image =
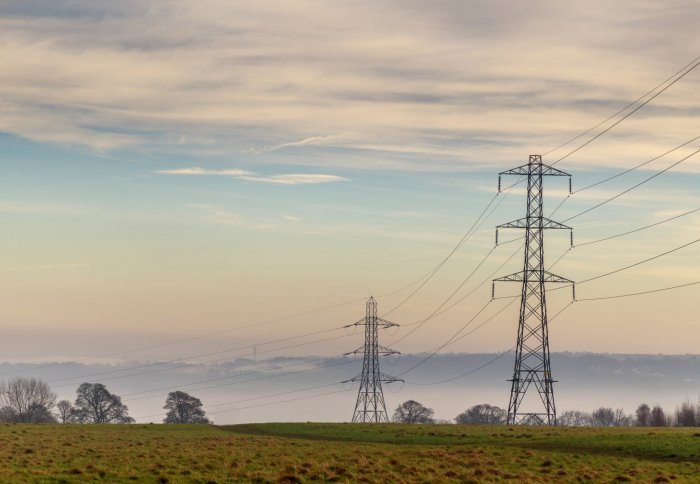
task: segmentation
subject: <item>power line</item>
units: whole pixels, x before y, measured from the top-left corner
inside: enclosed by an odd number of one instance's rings
[[[363,297],[291,314],[257,322],[234,328],[191,336],[148,346],[144,346],[122,351],[102,354],[75,360],[76,363],[93,360],[99,358],[105,358],[148,350],[220,335],[270,324],[281,321],[328,310],[356,303],[367,299]],[[452,256],[473,234],[475,226],[491,206],[499,195],[497,192],[459,242],[441,262],[427,273],[408,285],[395,291],[377,296],[386,297],[400,293],[422,281],[424,282],[409,296],[385,315],[397,309],[426,285],[429,281]],[[14,374],[37,370],[54,366],[54,362],[20,370],[0,373],[0,375],[7,374]],[[487,216],[482,222],[486,220]]]
[[[696,59],[691,67],[683,72],[667,85],[658,92],[645,101],[637,107],[622,117],[617,121],[605,129],[565,155],[561,157],[551,164],[552,166],[567,158],[603,135],[632,115],[668,89],[696,68],[700,63]]]
[[[585,210],[562,221],[565,223],[600,207],[620,197],[657,177],[666,172],[700,152],[700,148],[680,160],[659,171],[647,178],[627,189]]]
[[[266,342],[242,346],[214,352],[203,353],[180,359],[174,361],[153,363],[125,368],[92,373],[52,380],[48,383],[54,383],[69,380],[79,380],[96,376],[101,376],[153,367],[178,362],[182,362],[223,353],[262,346],[273,343],[287,341],[313,335],[336,331],[342,327],[325,330],[317,331],[301,335],[273,340]],[[483,285],[493,274],[483,281],[469,293],[464,296],[458,301],[442,311],[439,310],[453,297],[451,296],[427,318],[412,324],[421,324],[436,316],[449,310],[461,302]],[[189,366],[189,364],[182,364],[165,368],[161,368],[135,373],[121,375],[101,380],[111,380],[175,370]],[[315,341],[275,348],[258,353],[266,353],[279,351],[283,349],[293,348],[346,337],[349,335],[342,335],[337,337],[326,338]],[[474,274],[496,247],[494,247],[472,272]],[[520,249],[519,247],[496,271],[500,270]],[[453,296],[469,279],[468,277],[453,293]],[[228,360],[230,356],[221,359],[209,361],[206,363]],[[56,387],[71,386],[78,382],[72,382]],[[399,340],[400,341],[419,328],[416,328]],[[251,354],[244,354],[237,357],[251,356]]]
[[[493,298],[483,307],[451,337],[443,344],[436,348],[430,351],[429,355],[421,361],[398,375],[401,376],[423,364],[444,348],[449,345],[461,340],[487,324],[513,304],[519,296],[509,296],[501,298]],[[489,318],[472,330],[461,336],[458,335],[470,325],[488,306],[494,299],[510,299],[511,301]],[[479,287],[489,280],[497,272],[517,253],[521,250],[523,246],[521,246],[497,269],[477,287]],[[568,250],[554,262],[548,269],[552,269],[570,249],[566,249]]]
[[[402,341],[418,330],[427,322],[437,316],[439,312],[470,279],[494,251],[497,248],[494,246],[479,263],[460,284],[431,314],[422,320],[407,324],[404,326],[415,325],[417,326],[398,339],[391,343],[393,345]]]
[[[473,234],[477,232],[494,212],[503,202],[508,196],[515,184],[503,191],[504,195],[500,199],[496,205],[491,208],[495,201],[502,192],[499,190],[493,197],[479,215],[459,242],[443,260],[430,272],[428,277],[424,280],[422,284],[417,288],[403,300],[389,311],[382,315],[387,316],[396,310],[408,301],[428,283],[432,278],[454,254]],[[485,258],[488,258],[489,253]]]
[[[584,280],[576,283],[577,285],[581,285],[592,281],[612,275],[646,263],[683,249],[699,242],[700,242],[700,238],[699,238],[692,241],[656,255],[621,268],[593,277]]]
[[[301,312],[275,318],[254,323],[248,325],[215,332],[205,333],[158,344],[146,346],[124,351],[103,354],[84,358],[73,361],[74,363],[78,363],[99,358],[104,358],[121,355],[163,347],[184,342],[188,342],[212,336],[216,336],[273,323],[292,318],[306,315],[331,309],[363,301],[365,297],[353,300],[321,307]],[[54,366],[55,362],[43,365],[35,366],[31,368],[14,371],[0,373],[0,375],[9,374],[15,374],[24,372],[37,370]],[[263,345],[268,343],[245,346],[250,348]],[[318,333],[308,333],[312,335]],[[333,329],[340,329],[341,327]]]
[[[199,391],[213,389],[217,389],[222,387],[254,382],[300,374],[305,373],[309,373],[321,370],[350,364],[355,362],[352,360],[344,360],[342,361],[307,369],[292,372],[275,374],[220,384],[209,386],[190,389],[189,391]],[[150,392],[177,389],[198,384],[202,384],[202,382],[196,382],[188,385],[176,385],[145,391],[120,395],[123,397],[142,394]],[[141,396],[129,399],[130,401],[148,399],[166,396],[168,392],[151,395]],[[338,357],[330,357],[326,358],[320,358],[317,360],[323,360],[332,359]],[[305,362],[287,366],[297,366],[307,363]],[[241,375],[222,377],[223,378],[231,378],[241,376]],[[213,380],[204,380],[206,381],[214,381]],[[273,368],[278,369],[283,367]],[[256,373],[254,372],[246,372],[249,373]]]
[[[494,300],[489,300],[482,308],[443,344],[430,351],[428,355],[421,360],[398,375],[400,377],[420,366],[425,363],[447,346],[461,339],[467,335],[473,333],[474,331],[468,333],[459,338],[457,338],[461,332],[469,326]],[[476,328],[474,329],[479,329],[499,315],[516,299],[514,299],[510,303],[506,305]]]
[[[700,242],[700,238],[694,240],[661,253],[629,265],[580,281],[575,283],[576,287],[583,284],[619,273],[624,271],[644,264],[651,261],[658,259],[667,255],[673,253]],[[549,290],[551,291],[556,291],[570,287],[574,284],[568,284],[566,285]]]
[[[348,390],[336,390],[338,391],[327,392],[319,394],[295,398],[272,402],[263,403],[259,404],[246,406],[242,407],[236,407],[232,409],[221,410],[217,411],[212,411],[208,412],[209,415],[213,415],[221,413],[226,413],[232,411],[236,411],[267,406],[276,405],[282,403],[288,403],[293,401],[308,400],[306,399],[316,398],[329,395],[342,393],[346,393]]]
[[[165,372],[188,367],[190,363],[183,364],[170,367],[151,370],[135,373],[125,375],[121,375],[107,378],[101,378],[102,381],[106,381],[155,373]],[[266,353],[278,351],[284,349],[294,348],[343,338],[350,336],[348,335],[342,335],[334,337],[326,338],[309,342],[277,348],[258,353]],[[101,374],[109,374],[121,371],[126,371],[135,368],[131,368],[123,370],[117,370],[92,374],[89,376],[98,376]],[[84,377],[72,377],[49,381],[49,383],[56,381],[64,381],[69,379],[81,381]],[[220,361],[230,360],[229,356],[226,357],[205,362],[208,364]],[[62,387],[75,385],[77,382],[54,386],[57,387]],[[251,356],[254,354],[252,353],[244,355],[239,355],[239,357],[247,356]]]
[[[581,133],[575,137],[551,150],[543,154],[544,157],[575,141],[601,126],[637,103],[661,87],[696,62],[700,61],[700,57],[699,56],[679,70],[649,91],[605,119],[591,128]]]
[[[241,373],[202,380],[192,382],[175,386],[172,385],[123,394],[120,396],[127,397],[136,395],[140,395],[168,390],[175,388],[181,388],[235,378],[261,373],[265,373],[269,371],[284,369],[305,365],[312,364],[330,359],[344,357],[344,353],[330,356],[311,359],[285,365],[276,365],[270,368],[255,370],[249,370]],[[224,385],[239,383],[238,381],[226,383]],[[239,382],[247,382],[256,380],[245,380]]]
[[[523,244],[494,271],[485,279],[478,284],[469,292],[444,309],[443,307],[454,295],[458,291],[455,291],[428,317],[412,323],[404,324],[404,327],[417,325],[416,327],[400,338],[392,342],[391,345],[394,345],[404,340],[419,329],[428,321],[448,311],[465,300],[486,283],[498,271],[518,253],[522,249]],[[466,280],[459,286],[458,290],[462,287],[466,281]],[[467,276],[467,280],[471,278],[471,274]]]
[[[242,407],[238,407],[231,409],[212,411],[206,411],[210,415],[252,408],[267,406],[294,401],[347,392],[348,390],[338,390],[340,391],[327,392],[314,395],[281,400]],[[245,402],[285,395],[316,389],[331,387],[339,384],[337,383],[322,385],[318,385],[301,389],[282,392],[232,401],[219,403],[206,406],[208,408]],[[409,384],[418,385],[431,385],[449,382],[466,376],[472,374],[489,365],[512,351],[511,349],[491,360],[485,364],[471,371],[443,381],[426,383],[416,383],[412,382]],[[162,417],[165,413],[160,413],[144,416],[135,417],[138,419],[143,419],[157,417]],[[551,322],[565,310],[573,303],[570,303],[561,310],[550,319]]]
[[[137,392],[128,393],[121,396],[125,397],[136,395],[141,395],[154,392],[202,384],[231,378],[235,378],[249,374],[254,374],[259,371],[252,370],[241,374],[210,379],[194,382],[188,384],[163,387]],[[231,385],[256,381],[272,378],[287,376],[291,374],[295,374],[315,371],[331,367],[352,363],[352,360],[299,371],[285,374],[279,374],[268,376],[255,378],[227,383],[222,385]],[[448,342],[435,349],[436,352],[443,348],[468,336],[488,323],[498,316],[514,302],[514,297],[510,297],[512,301],[486,320],[472,330],[456,339],[454,341]],[[275,370],[308,364],[344,356],[344,354],[327,357],[323,357],[282,366],[277,366],[273,369]],[[139,397],[130,400],[137,400],[146,398],[153,398],[166,395],[166,393],[143,397]],[[483,311],[479,311],[455,336],[455,337],[475,319],[475,318]],[[221,386],[211,386],[190,390],[195,391],[217,388]],[[400,376],[413,369],[412,368],[398,376]],[[402,356],[408,356],[412,354],[405,354]],[[427,359],[420,363],[423,364]]]
[[[628,235],[641,231],[675,220],[700,211],[700,208],[697,208],[678,215],[650,224],[628,231],[614,235],[582,243],[575,244],[575,248],[594,244]]]
[[[496,193],[489,202],[465,234],[457,244],[439,264],[431,271],[429,276],[412,292],[405,298],[390,310],[382,315],[384,316],[389,315],[402,306],[427,284],[452,256],[471,236],[474,232],[474,229],[479,221],[483,217],[499,195],[499,193]]]
[[[670,218],[629,231],[580,244],[576,244],[571,247],[560,256],[552,266],[552,267],[562,260],[572,250],[579,247],[609,240],[627,235],[653,227],[699,211],[700,208],[698,208]],[[564,222],[571,220],[591,211],[635,189],[693,156],[700,150],[698,150],[693,153],[664,169],[658,172],[626,190],[613,196],[598,204],[568,218]],[[631,169],[588,186],[574,192],[575,193],[600,184],[606,181],[625,174],[668,154],[686,145],[700,137],[697,137],[689,141]],[[553,213],[556,213],[569,198],[570,195],[562,200]]]
[[[425,358],[406,370],[402,371],[398,376],[400,377],[402,376],[426,362],[435,354],[441,349],[449,344],[455,336],[454,336],[448,340],[448,342],[434,350]],[[458,333],[462,331],[465,328],[479,316],[492,302],[490,299],[472,318],[465,323],[462,327]]]
[[[694,282],[651,290],[632,293],[623,294],[608,296],[588,298],[577,299],[577,302],[582,301],[592,301],[614,299],[630,297],[662,292],[683,288],[700,284],[700,281],[696,281]]]
[[[166,346],[180,342],[186,342],[210,336],[223,334],[281,321],[282,320],[309,314],[333,308],[342,306],[359,301],[363,298],[322,307],[306,311],[259,322],[245,326],[222,331],[214,332],[181,339],[156,345],[153,345],[123,352],[114,353],[102,356],[110,356]],[[633,190],[690,158],[700,151],[699,149],[675,163],[658,172],[632,187],[588,209],[565,220],[565,222],[591,211]],[[483,217],[498,195],[497,193],[482,212],[470,229],[442,262],[432,271],[433,276],[456,251],[475,231],[476,224],[481,220],[481,226],[497,207],[498,205],[485,217]],[[471,277],[491,254],[494,249],[492,249],[486,256],[450,297],[446,300],[428,318],[413,324],[419,324],[419,326],[396,341],[401,341],[417,330],[428,320],[440,314],[440,310]],[[175,361],[185,361],[190,359],[233,351],[241,349],[264,345],[279,341],[284,341],[335,330],[340,328],[333,328],[335,329],[309,333],[303,335],[275,340],[271,342],[263,343],[216,352],[197,355]],[[167,363],[152,363],[154,364],[141,365],[124,369],[114,370],[99,373],[102,374],[108,374],[161,365]],[[619,176],[672,152],[686,145],[700,137],[697,137],[665,153],[634,168],[621,173],[615,176]],[[54,382],[80,378],[91,376],[100,376],[97,374],[88,374],[80,377],[66,378],[51,381]],[[18,371],[18,372],[35,370],[47,367],[54,365],[49,364]],[[556,213],[569,198],[565,197],[556,208],[553,213]],[[632,233],[662,223],[664,221],[647,226],[628,233]],[[679,216],[668,219],[669,221],[694,212],[692,211]],[[408,300],[407,298],[389,312],[393,311]],[[413,292],[409,298],[425,285],[423,284]],[[507,187],[508,191],[514,187],[517,183]],[[504,200],[507,193],[499,202],[499,205]],[[591,186],[576,191],[578,192],[591,187]],[[587,243],[578,245],[586,245],[597,241]],[[565,253],[556,261],[558,262],[566,253]],[[461,298],[458,303],[464,300],[466,298]],[[606,180],[596,183],[599,184],[605,182]],[[608,240],[612,237],[599,240]],[[414,285],[417,281],[406,287]],[[448,310],[455,306],[451,305]],[[182,368],[180,366],[172,369]],[[428,282],[429,278],[423,282]],[[626,233],[617,236],[626,235]]]
[[[406,382],[413,385],[433,385],[447,383],[471,375],[492,364],[513,351],[514,346],[476,368],[451,378],[434,382]],[[671,290],[690,286],[700,284],[700,280],[695,282],[662,288],[648,291],[596,298],[588,298],[580,299],[577,301],[587,301],[618,298],[635,296]],[[316,386],[292,391],[239,400],[232,402],[227,402],[210,405],[212,407],[247,401],[300,392],[334,385],[336,384]],[[268,402],[261,404],[235,408],[235,410],[265,406],[309,398],[314,398],[326,395],[345,392],[346,390],[330,392],[321,394],[287,400]],[[438,347],[438,351],[446,346],[463,338],[475,331],[490,321],[502,312],[516,300],[517,296],[511,297],[512,301],[487,320],[467,334],[463,335],[459,339],[452,338],[445,344]],[[548,320],[552,322],[574,303],[573,300]],[[428,360],[424,359],[422,362],[401,373],[403,375]],[[209,414],[222,413],[232,410],[220,410],[222,411],[208,412]],[[165,415],[163,414],[158,414],[139,418],[146,418]],[[587,282],[596,278],[592,278],[582,282]],[[460,330],[457,334],[464,329],[465,325]]]
[[[456,338],[450,343],[448,345],[456,343],[462,340],[484,326],[489,323],[498,316],[502,313],[514,303],[516,302],[519,296],[513,296],[515,297],[510,297],[511,301],[503,307],[490,317],[480,324],[464,334]]]
[[[406,382],[407,384],[425,386],[448,383],[465,377],[475,373],[480,370],[494,363],[501,358],[514,351],[516,346],[514,346],[478,367],[469,371],[447,379],[431,382]],[[574,303],[571,301],[553,316],[549,320],[550,323],[556,319],[560,315]]]
[[[193,391],[206,390],[223,386],[245,383],[309,372],[317,371],[327,368],[353,363],[354,361],[350,360],[298,371],[290,373],[272,375],[231,382],[221,385],[197,388],[190,390]],[[490,322],[499,315],[513,303],[516,297],[510,297],[511,301],[479,325],[467,333],[456,338],[483,310],[478,313],[471,319],[469,323],[465,324],[459,332],[453,336],[454,340],[449,341],[434,350],[435,353],[447,346],[463,339]],[[127,397],[135,395],[141,395],[154,392],[208,383],[224,379],[235,378],[249,374],[257,373],[257,371],[251,371],[240,374],[231,376],[221,377],[194,382],[184,385],[177,385],[164,387],[148,390],[123,394],[122,397]],[[335,355],[333,356],[319,358],[273,368],[275,370],[317,362],[340,357],[345,355]],[[130,399],[131,400],[149,399],[167,395],[167,393],[139,397]],[[398,376],[401,376],[426,362],[432,356],[426,358],[417,365],[403,372]],[[405,354],[402,356],[416,355],[420,355],[415,353],[413,354]]]
[[[593,280],[625,270],[650,261],[667,254],[688,246],[698,241],[700,241],[700,239],[697,240],[692,242],[676,248],[666,252],[645,260],[617,270],[616,271],[612,271],[608,273],[597,276],[595,278],[591,278],[584,281],[582,281],[578,284],[582,284]],[[632,295],[636,295],[647,294],[653,292],[659,292],[663,290],[669,290],[675,288],[681,287],[685,287],[693,284],[685,284],[687,285],[673,286],[670,288],[666,288],[658,290],[642,292],[640,293],[636,293],[628,295],[623,295],[610,297],[610,298],[619,297],[628,297]],[[694,211],[690,211],[675,217],[671,217],[669,220],[677,218],[681,216],[686,215],[693,212]],[[451,344],[449,343],[456,338],[453,337],[444,345],[442,347],[446,346],[447,344]],[[656,224],[652,224],[652,226],[663,222],[663,221]],[[414,365],[414,367],[408,370],[409,371],[414,368],[416,367]],[[565,198],[562,202],[562,203],[566,200]],[[482,309],[483,310],[478,312],[480,313],[484,310]],[[565,252],[562,256],[563,258],[563,255],[567,253]],[[452,296],[447,300],[451,299]],[[484,324],[486,323],[482,323],[482,325]],[[462,330],[461,328],[460,333]],[[561,202],[560,204],[561,207]],[[637,229],[640,230],[642,229]],[[474,317],[472,320],[473,321]]]
[[[607,182],[629,173],[649,164],[679,149],[684,147],[693,142],[700,139],[700,136],[697,136],[686,142],[664,153],[642,163],[609,177],[592,184],[579,189],[574,191],[573,194],[592,188]]]
[[[204,408],[207,408],[244,402],[257,400],[296,393],[317,389],[331,387],[339,385],[339,383],[330,383],[332,384],[317,385],[296,390],[281,392],[255,397],[253,397],[204,406]],[[150,415],[136,417],[140,419],[165,416],[165,413],[159,413]],[[252,408],[258,406],[263,406],[275,403],[283,403],[290,400],[282,400],[284,401],[270,402],[252,406],[247,408]],[[211,413],[220,413],[224,411],[219,411],[217,412],[208,412]],[[340,393],[338,392],[330,392],[333,393]]]

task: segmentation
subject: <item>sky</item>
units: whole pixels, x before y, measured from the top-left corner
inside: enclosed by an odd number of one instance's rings
[[[364,317],[364,297],[375,296],[384,315],[414,292],[415,282],[448,255],[496,193],[499,172],[518,166],[587,130],[659,84],[699,55],[697,4],[689,1],[639,1],[567,3],[548,1],[305,1],[286,2],[21,0],[0,2],[0,167],[0,216],[5,234],[0,240],[0,319],[6,331],[0,345],[3,362],[85,358],[175,358],[248,346],[229,355],[292,355],[336,355],[359,347],[361,335],[341,332],[299,337],[313,332],[337,328]],[[568,308],[551,323],[550,342],[553,351],[695,354],[700,347],[695,301],[700,285],[647,296],[570,304],[569,289],[548,295],[549,314]],[[499,246],[478,266],[494,245],[494,226],[524,216],[524,192],[519,187],[498,196],[493,213],[422,289],[385,317],[405,326],[430,316],[452,292],[465,299],[394,345],[402,353],[422,352],[442,344],[488,303],[472,328],[504,307],[510,300],[491,300],[491,278],[519,271],[523,260],[517,242]],[[612,130],[556,165],[572,175],[574,190],[607,178],[700,136],[700,72],[698,68]],[[699,207],[700,154],[616,200],[570,221],[577,244],[632,230]],[[566,252],[553,271],[577,282],[620,268],[699,238],[700,212],[628,236],[568,250],[568,233],[549,231],[545,259],[551,263]],[[577,287],[581,300],[700,281],[700,243],[632,269]],[[617,194],[700,148],[698,140],[642,168],[568,198],[554,216],[561,221]],[[476,353],[503,351],[515,343],[518,308],[515,304],[444,351]],[[569,193],[565,180],[551,177],[545,181],[545,212],[551,212]],[[415,326],[382,335],[382,344],[391,345]],[[497,296],[517,295],[518,287],[499,282]],[[543,158],[549,163],[568,152],[564,147]],[[501,241],[519,236],[503,230]],[[327,310],[286,317],[331,305]],[[267,342],[298,337],[286,344]]]

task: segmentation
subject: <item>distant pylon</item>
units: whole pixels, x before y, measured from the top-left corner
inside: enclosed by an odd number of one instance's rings
[[[498,241],[498,229],[503,228],[518,228],[525,229],[525,246],[523,271],[493,280],[522,282],[521,300],[514,370],[513,374],[507,420],[507,424],[556,425],[556,411],[550,362],[545,283],[569,283],[573,285],[572,281],[546,271],[544,267],[544,249],[543,230],[548,229],[566,229],[572,231],[570,227],[543,217],[543,176],[569,176],[569,192],[571,193],[571,175],[544,164],[540,155],[531,155],[528,164],[503,172],[499,174],[499,192],[501,188],[501,175],[518,175],[527,177],[527,206],[526,217],[496,227],[496,245]],[[534,385],[544,407],[544,411],[521,411],[521,404],[530,385]],[[573,234],[571,240],[573,245]]]
[[[356,354],[361,352],[364,354],[362,371],[360,375],[343,383],[360,381],[360,385],[353,415],[352,422],[365,422],[380,423],[389,421],[387,413],[381,384],[395,382],[403,380],[381,373],[379,366],[379,357],[400,353],[380,345],[378,341],[379,328],[397,327],[398,325],[380,318],[377,313],[377,304],[374,298],[370,297],[366,304],[366,318],[345,327],[358,326],[365,326],[365,340],[364,345],[352,352],[346,354]]]

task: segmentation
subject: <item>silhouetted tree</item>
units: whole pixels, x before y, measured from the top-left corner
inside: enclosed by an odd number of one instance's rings
[[[467,410],[456,417],[454,421],[458,424],[503,424],[506,420],[506,410],[487,404],[480,404],[471,407]]]
[[[630,427],[633,423],[633,419],[632,415],[625,414],[624,410],[621,408],[619,408],[614,411],[614,417],[613,426],[620,427]]]
[[[128,415],[128,407],[122,403],[120,397],[109,392],[103,384],[97,383],[93,384],[89,383],[82,383],[77,390],[77,397],[75,403],[75,412],[76,418],[79,423],[131,423],[135,421]]]
[[[651,412],[651,418],[650,425],[656,427],[663,427],[669,425],[668,419],[665,414],[664,410],[659,406],[655,406]]]
[[[210,423],[209,419],[205,417],[205,412],[202,408],[202,403],[199,399],[181,391],[169,392],[164,408],[168,411],[163,423],[194,424],[206,424]]]
[[[562,413],[557,417],[557,424],[563,426],[569,426],[578,427],[587,426],[591,425],[591,415],[585,412],[574,410],[570,410]]]
[[[598,426],[602,427],[613,426],[615,419],[615,414],[612,408],[603,407],[599,407],[591,413],[591,426]]]
[[[26,423],[50,423],[55,421],[51,411],[55,404],[56,396],[46,382],[33,378],[18,377],[0,384],[0,404],[2,408],[0,412],[0,419],[5,422]]]
[[[60,400],[56,405],[58,416],[58,420],[62,423],[74,423],[76,420],[75,409],[70,401],[66,400]]]
[[[401,423],[414,424],[422,424],[433,423],[433,418],[434,411],[413,400],[408,400],[397,407],[393,416],[393,421]]]
[[[683,427],[694,427],[698,425],[697,418],[697,409],[695,405],[689,401],[685,401],[676,409],[675,416],[675,425]]]
[[[643,403],[637,409],[635,413],[635,426],[651,426],[651,409],[647,404]]]

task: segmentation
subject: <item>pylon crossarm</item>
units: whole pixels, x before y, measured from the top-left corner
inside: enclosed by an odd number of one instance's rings
[[[396,354],[397,355],[401,354],[400,352],[380,345],[378,345],[377,348],[377,354],[384,356],[392,355]]]
[[[534,174],[546,176],[566,176],[570,177],[571,175],[548,165],[540,163],[528,163],[515,168],[504,171],[499,173],[499,177],[505,175],[515,175],[526,176],[530,174]]]
[[[498,278],[493,280],[495,282],[522,282],[523,280],[522,272],[519,272],[512,274]]]
[[[557,283],[567,283],[574,284],[574,281],[568,279],[557,275],[545,270],[544,273],[544,277],[542,282]]]
[[[343,328],[348,328],[353,326],[364,325],[365,323],[365,318],[362,319],[354,323],[349,324],[344,326]]]
[[[514,221],[499,225],[496,228],[497,230],[505,228],[516,228],[520,229],[527,228],[540,228],[540,224],[538,223],[535,225],[528,225],[528,217],[524,217]],[[546,217],[542,217],[542,222],[541,229],[559,229],[572,230],[572,228],[568,226],[552,220]],[[533,220],[539,220],[538,218]]]
[[[364,353],[365,349],[364,344],[363,346],[353,351],[349,352],[343,354],[343,356],[346,356],[354,354]]]
[[[382,318],[378,317],[377,319],[378,325],[385,329],[391,327],[399,327],[399,325],[390,321],[386,320]]]
[[[404,380],[400,378],[394,377],[393,376],[382,373],[380,373],[380,377],[382,382],[386,383],[399,382],[404,382]]]
[[[574,284],[574,281],[567,279],[552,273],[548,271],[542,271],[543,277],[539,279],[532,277],[525,278],[523,271],[515,273],[492,280],[495,282],[534,282],[557,283],[567,283]]]

